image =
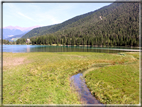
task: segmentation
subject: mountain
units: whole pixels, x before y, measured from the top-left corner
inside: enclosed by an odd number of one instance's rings
[[[48,30],[49,29],[57,25],[51,25],[49,26],[40,27],[33,29],[29,32],[23,36],[21,37],[24,38],[29,38],[34,36],[38,36],[41,35],[46,34],[46,33]]]
[[[9,29],[5,28],[7,29],[3,29],[3,39],[5,39],[9,37],[11,37],[18,34],[22,34],[23,32],[23,31],[16,29],[11,29],[13,30]]]
[[[23,36],[22,38],[29,38],[35,36],[39,36],[47,34],[53,33],[57,31],[63,30],[75,27],[81,25],[82,25],[87,22],[88,23],[93,23],[91,22],[96,23],[98,21],[100,21],[100,17],[99,19],[100,16],[104,16],[108,15],[109,12],[113,11],[113,7],[114,8],[117,6],[122,5],[119,3],[117,4],[113,4],[109,5],[97,10],[81,15],[75,17],[65,21],[63,23],[55,25],[48,26],[42,27],[35,29],[32,30]],[[105,9],[109,10],[104,12]]]
[[[76,45],[97,45],[126,46],[138,46],[139,42],[139,3],[113,3],[109,5],[101,8],[95,11],[82,15],[75,17],[64,22],[60,24],[54,25],[50,27],[48,27],[48,29],[43,32],[39,30],[37,35],[32,34],[31,31],[26,34],[22,38],[32,37],[31,40],[32,44],[55,44]],[[29,34],[30,32],[30,36],[26,36]],[[43,30],[42,26],[40,29]],[[34,32],[35,29],[31,30]]]
[[[84,14],[83,15],[77,16],[64,22],[60,24],[53,25],[37,28],[36,28],[32,30],[22,37],[23,38],[29,38],[35,36],[41,36],[41,35],[53,33],[65,27],[70,24],[72,24],[72,23],[77,21],[80,20],[80,19],[90,15],[94,13],[92,12]]]
[[[20,38],[28,32],[24,32],[24,33],[19,35],[15,35],[11,37],[4,39],[7,40],[12,41],[16,40]]]
[[[26,33],[34,28],[38,27],[40,26],[26,27],[12,26],[6,26],[8,27],[4,27],[3,30],[3,39],[9,38],[10,37],[14,37],[12,36],[17,35],[26,34]]]
[[[4,27],[4,29],[17,30],[15,29],[22,31],[27,32],[25,31],[29,31],[35,28],[40,27],[39,25],[30,27],[24,27],[14,26],[10,26]]]

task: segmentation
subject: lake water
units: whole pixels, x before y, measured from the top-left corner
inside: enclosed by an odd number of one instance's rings
[[[89,47],[85,46],[57,46],[41,45],[3,45],[3,52],[10,52],[17,53],[21,52],[19,53],[23,52],[21,53],[25,52],[23,53],[28,52],[92,52],[109,53],[122,52],[126,51],[124,52],[128,51],[127,52],[135,51],[139,51],[139,49],[138,48],[122,47],[93,47],[87,46]]]

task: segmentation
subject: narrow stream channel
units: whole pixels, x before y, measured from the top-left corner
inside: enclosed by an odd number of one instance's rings
[[[87,87],[85,83],[85,79],[83,78],[83,74],[81,73],[77,73],[79,74],[74,75],[70,78],[71,82],[71,86],[75,87],[76,91],[78,92],[81,97],[81,101],[82,99],[85,103],[86,101],[86,104],[98,104],[100,106],[104,106],[101,102],[100,104],[100,100],[99,102],[95,97],[91,95],[91,93]]]

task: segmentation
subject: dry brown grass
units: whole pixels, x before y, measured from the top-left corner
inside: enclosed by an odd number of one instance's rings
[[[24,64],[24,62],[26,58],[21,58],[23,57],[19,58],[4,58],[3,61],[3,66],[14,66]]]
[[[27,64],[31,63],[31,60],[29,61],[27,56],[24,56],[14,57],[14,55],[15,54],[11,53],[12,54],[7,56],[7,52],[6,55],[3,56],[3,67],[6,68],[10,69],[11,68],[15,66],[15,67],[21,65]]]

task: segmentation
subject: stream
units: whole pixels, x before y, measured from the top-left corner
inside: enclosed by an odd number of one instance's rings
[[[85,83],[85,79],[83,78],[83,74],[81,73],[77,73],[79,74],[74,75],[70,78],[71,82],[71,86],[75,87],[75,89],[79,94],[81,97],[81,101],[86,102],[86,104],[98,104],[100,106],[104,106],[101,102],[100,104],[100,100],[99,102],[92,94],[91,96],[91,93],[87,87]]]

